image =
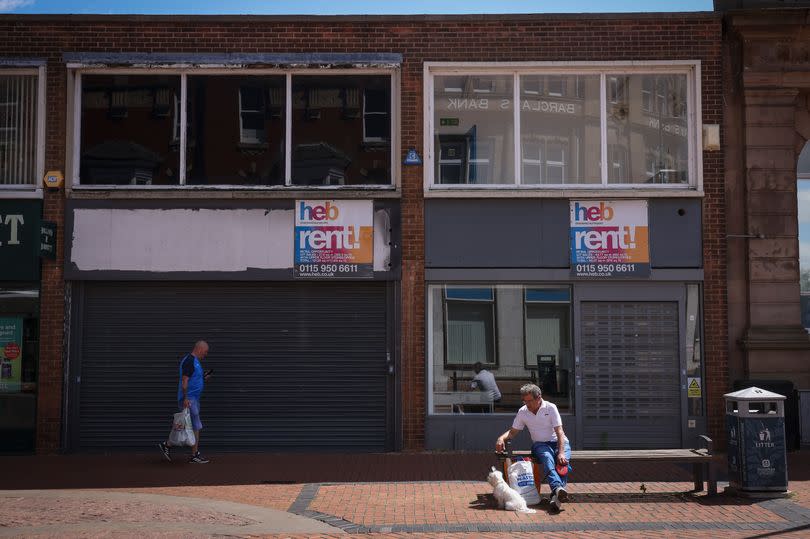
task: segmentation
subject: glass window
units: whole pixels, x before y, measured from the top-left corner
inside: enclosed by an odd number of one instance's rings
[[[38,76],[34,74],[4,74],[0,73],[0,186],[9,185],[29,185],[38,183],[37,158],[37,92]]]
[[[533,184],[601,183],[599,160],[586,160],[585,155],[598,155],[601,149],[601,130],[599,112],[600,88],[599,76],[578,77],[574,76],[520,75],[521,93],[521,107],[520,116],[522,151],[522,184]],[[547,88],[547,94],[535,89]]]
[[[434,67],[432,105],[433,151],[427,152],[432,169],[432,184],[438,186],[488,186],[492,188],[514,185],[541,186],[627,186],[632,184],[694,186],[697,182],[690,172],[690,141],[699,127],[688,123],[690,67],[650,67],[650,73],[629,74],[613,73],[595,66],[583,68],[579,73],[538,73],[540,68],[517,68],[506,73],[485,75],[441,72],[468,68]],[[519,101],[517,110],[512,107],[515,98]]]
[[[429,287],[430,333],[430,354],[432,385],[432,413],[481,413],[500,412],[513,414],[521,405],[519,390],[522,385],[533,382],[543,388],[544,394],[562,410],[571,410],[573,405],[573,356],[571,334],[571,296],[569,287],[552,287],[521,285],[457,286],[436,284]]]
[[[801,312],[802,325],[810,332],[810,144],[806,144],[799,157],[797,170],[798,174],[797,194],[798,202],[798,226]]]
[[[36,422],[37,374],[39,343],[39,292],[35,289],[16,289],[6,288],[0,290],[0,411],[0,452],[25,452],[34,450]]]
[[[292,121],[292,185],[370,185],[389,184],[391,180],[390,135],[390,77],[383,75],[296,75],[292,77],[293,116]]]
[[[390,140],[390,96],[388,91],[384,89],[367,88],[363,93],[364,101],[363,99],[364,129],[363,140],[365,143],[376,142],[386,142]]]
[[[174,121],[171,114],[174,97],[180,94],[180,77],[175,75],[83,75],[82,80],[80,163],[80,183],[92,185],[177,185],[179,181],[179,147],[174,142]]]
[[[622,177],[609,177],[609,183],[642,184],[689,184],[687,110],[687,75],[670,74],[610,76],[609,95],[606,112],[607,120],[607,145],[623,149],[628,157],[629,168]]]
[[[260,86],[253,84],[247,84],[239,87],[239,110],[240,132],[240,143],[263,144],[267,142],[267,132],[265,123],[266,115],[266,106],[265,99],[267,91]]]
[[[525,288],[525,367],[536,372],[537,384],[541,387],[544,396],[563,409],[570,409],[572,404],[571,396],[573,392],[573,364],[570,323],[570,290],[566,288]]]
[[[249,74],[209,74],[202,68],[186,74],[107,74],[81,73],[81,122],[79,183],[86,185],[121,186],[208,185],[235,186],[390,186],[392,182],[392,74],[325,74],[325,69],[311,74],[282,73],[269,75]],[[3,180],[1,167],[7,154],[0,129],[0,185]],[[484,156],[472,164],[487,174]]]
[[[446,334],[446,348],[445,365],[463,368],[469,368],[476,363],[491,365],[496,364],[494,345],[494,300],[491,288],[474,289],[456,288],[447,288],[445,292]]]
[[[514,112],[512,107],[514,82],[512,75],[480,76],[436,76],[434,83],[434,132],[438,158],[436,162],[436,182],[444,184],[475,184],[514,183]]]
[[[234,76],[190,75],[187,79],[186,172],[186,185],[283,185],[285,174],[285,109],[284,105],[286,81],[284,76]]]

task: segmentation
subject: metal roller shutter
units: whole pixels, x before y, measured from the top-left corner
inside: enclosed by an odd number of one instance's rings
[[[175,409],[179,359],[201,337],[209,342],[211,350],[203,368],[216,370],[202,396],[201,411],[204,427],[201,446],[207,450],[331,450],[382,451],[388,449],[387,439],[386,290],[385,283],[166,283],[87,283],[84,289],[79,366],[78,446],[81,451],[147,448],[166,438]]]
[[[680,417],[678,303],[672,302],[582,302],[582,357],[583,447],[591,449],[612,448],[681,448],[681,432]]]

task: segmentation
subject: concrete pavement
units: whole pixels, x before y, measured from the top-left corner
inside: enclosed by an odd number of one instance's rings
[[[493,456],[486,453],[419,453],[372,455],[212,455],[211,465],[161,462],[158,454],[92,456],[0,457],[0,537],[267,537],[280,538],[397,537],[410,538],[469,537],[514,538],[535,536],[554,537],[694,537],[733,538],[810,537],[810,451],[789,453],[790,499],[752,500],[723,495],[711,498],[691,491],[690,470],[675,465],[650,467],[578,462],[572,475],[571,500],[560,514],[551,514],[543,504],[536,514],[516,514],[495,509],[484,476]]]

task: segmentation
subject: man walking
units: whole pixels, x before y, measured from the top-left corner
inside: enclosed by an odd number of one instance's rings
[[[180,410],[189,409],[195,437],[195,444],[192,448],[192,455],[189,462],[203,464],[210,462],[199,451],[200,432],[203,427],[200,417],[200,399],[204,386],[204,381],[208,379],[211,371],[204,373],[201,362],[208,354],[209,346],[205,341],[200,340],[196,342],[192,351],[184,356],[180,362],[177,398]],[[163,456],[171,462],[170,443],[166,441],[158,444]]]
[[[561,503],[567,501],[568,494],[566,490],[567,474],[559,475],[558,465],[566,471],[570,454],[570,446],[562,427],[562,421],[556,405],[542,399],[541,389],[533,384],[525,384],[520,390],[522,400],[524,404],[517,412],[511,428],[496,440],[496,451],[504,451],[505,441],[514,437],[527,426],[533,443],[532,453],[542,467],[552,492],[551,507],[556,512],[560,511]]]

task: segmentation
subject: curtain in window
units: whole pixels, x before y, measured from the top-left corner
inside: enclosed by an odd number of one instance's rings
[[[448,363],[455,364],[473,364],[477,362],[487,363],[487,324],[482,320],[478,321],[466,320],[448,320]]]
[[[36,75],[0,75],[0,185],[32,184],[36,182],[35,173],[36,149],[36,118],[37,86]]]

